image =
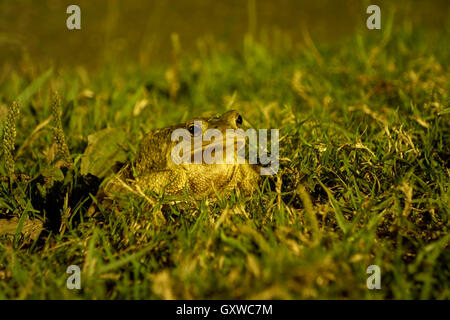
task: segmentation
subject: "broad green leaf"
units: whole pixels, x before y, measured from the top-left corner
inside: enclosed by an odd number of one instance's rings
[[[64,175],[60,168],[56,168],[52,167],[50,168],[46,168],[42,170],[42,176],[44,176],[46,178],[50,178],[51,180],[60,181],[64,180]]]
[[[88,145],[81,159],[81,174],[86,175],[90,173],[91,174],[101,178],[106,176],[115,163],[125,161],[127,158],[126,134],[123,130],[114,128],[108,128],[88,136]]]

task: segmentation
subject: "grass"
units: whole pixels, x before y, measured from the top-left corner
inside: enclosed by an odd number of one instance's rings
[[[15,235],[2,235],[0,239],[0,299],[217,299],[324,299],[450,299],[449,202],[450,117],[449,100],[449,29],[433,33],[409,25],[393,26],[392,21],[380,32],[361,32],[337,45],[308,42],[296,49],[278,42],[277,51],[247,35],[239,52],[233,52],[207,40],[193,56],[175,45],[172,63],[143,69],[136,65],[110,65],[93,72],[82,68],[41,70],[32,64],[10,75],[0,86],[0,116],[5,127],[9,107],[17,99],[21,112],[16,122],[15,148],[9,149],[15,160],[13,175],[8,168],[6,151],[2,153],[0,215],[20,217],[21,223]],[[88,137],[106,128],[120,129],[124,138],[122,160],[133,160],[140,137],[153,128],[163,127],[195,116],[221,113],[228,108],[239,109],[248,128],[280,128],[280,170],[277,176],[266,180],[255,195],[247,198],[234,194],[215,203],[188,200],[175,205],[167,198],[156,198],[154,207],[145,210],[146,200],[130,193],[124,211],[101,209],[95,218],[87,216],[87,207],[103,177],[81,175],[82,156],[88,146]],[[35,240],[21,234],[21,228],[28,219],[45,221],[46,230]],[[66,268],[74,263],[82,269],[82,290],[68,290]],[[376,264],[381,268],[381,290],[367,290],[367,267]],[[60,156],[59,130],[63,131],[74,166],[66,170]],[[53,91],[58,91],[63,101],[59,127],[52,100]]]

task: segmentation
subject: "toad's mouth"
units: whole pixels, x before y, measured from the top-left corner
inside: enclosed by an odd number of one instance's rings
[[[213,140],[212,142],[202,140],[201,145],[198,146],[194,144],[193,148],[191,148],[191,163],[197,163],[200,159],[202,163],[212,164],[213,163],[235,163],[241,155],[241,153],[245,152],[245,136],[231,135],[232,136],[227,136],[222,139]]]

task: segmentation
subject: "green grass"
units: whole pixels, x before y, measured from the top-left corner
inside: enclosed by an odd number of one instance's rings
[[[231,52],[209,41],[193,55],[174,48],[173,63],[142,69],[138,66],[118,63],[91,72],[83,68],[38,70],[32,63],[21,71],[13,72],[0,86],[0,116],[3,121],[14,100],[18,100],[21,108],[16,131],[15,172],[29,175],[33,180],[3,179],[1,183],[0,214],[45,220],[61,217],[62,227],[52,225],[34,241],[17,235],[0,237],[0,299],[67,299],[244,298],[319,299],[328,298],[385,299],[450,299],[449,208],[450,111],[448,93],[450,88],[448,29],[433,33],[406,25],[392,27],[392,20],[382,32],[361,32],[338,44],[309,43],[297,49],[278,45],[276,50],[247,36],[239,52]],[[126,136],[126,159],[133,160],[140,137],[149,130],[186,120],[190,117],[221,113],[228,107],[240,111],[248,128],[280,128],[280,171],[275,178],[267,179],[255,196],[245,198],[235,194],[214,204],[189,200],[176,204],[165,198],[158,198],[153,208],[144,211],[146,200],[134,195],[127,197],[125,210],[103,210],[94,218],[88,218],[86,204],[95,193],[96,179],[80,175],[81,157],[87,146],[88,136],[108,127],[120,128]],[[57,90],[62,98],[62,125],[74,165],[73,170],[58,170],[57,146],[52,138],[52,90]],[[82,273],[82,290],[66,289],[67,267],[73,264],[80,266]],[[368,290],[366,268],[374,263],[381,268],[381,290]],[[1,175],[9,174],[1,163]]]

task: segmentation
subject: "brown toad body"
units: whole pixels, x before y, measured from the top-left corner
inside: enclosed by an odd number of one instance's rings
[[[260,181],[259,167],[248,163],[247,161],[238,163],[236,151],[245,144],[245,137],[239,134],[236,138],[227,136],[226,129],[240,129],[242,122],[242,118],[235,110],[227,112],[220,116],[208,118],[196,118],[189,120],[184,123],[164,128],[150,131],[142,140],[139,146],[134,164],[136,177],[130,184],[144,192],[151,191],[159,194],[164,193],[168,195],[182,195],[185,189],[199,199],[203,197],[213,197],[217,194],[223,194],[232,190],[238,190],[246,194],[251,194],[255,189],[255,185]],[[191,158],[191,163],[175,163],[172,154],[172,150],[180,141],[172,141],[172,133],[177,129],[186,129],[193,138],[202,135],[202,143],[196,147],[190,140],[192,153],[187,156]],[[225,157],[225,150],[222,155],[213,148],[218,145],[225,147],[231,144],[235,151],[234,156],[234,161],[222,161],[222,163],[207,163],[203,161],[195,163],[194,158],[196,153],[214,149],[211,154],[218,158]],[[123,183],[118,184],[117,180],[112,180],[105,188],[106,193],[121,192]],[[207,129],[214,129],[222,134],[223,140],[213,138],[203,139]],[[201,123],[201,130],[197,125]]]

